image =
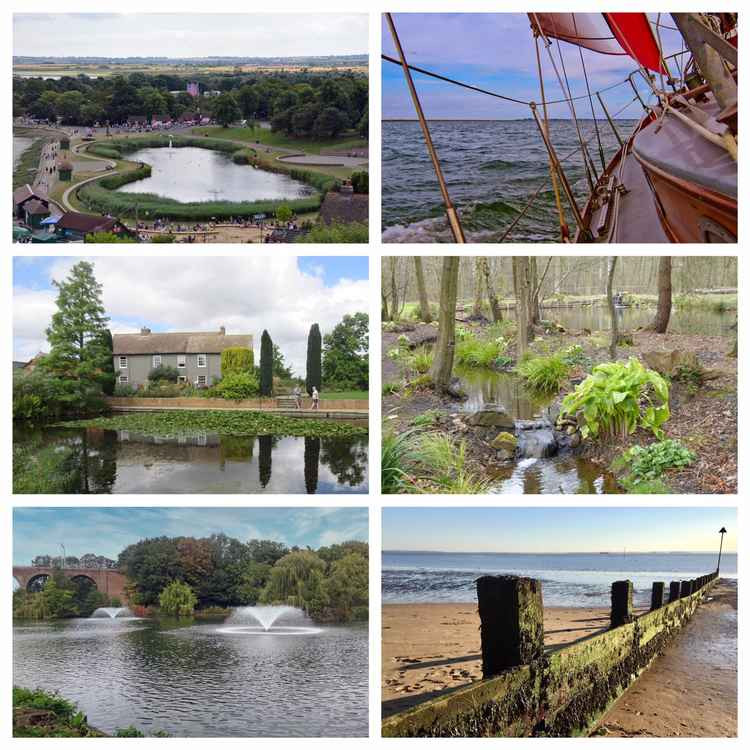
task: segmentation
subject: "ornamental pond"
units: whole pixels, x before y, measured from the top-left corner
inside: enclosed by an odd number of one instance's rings
[[[368,435],[324,437],[279,436],[275,435],[243,436],[204,432],[172,437],[145,434],[129,430],[92,427],[25,426],[17,425],[14,429],[14,444],[32,451],[48,448],[67,456],[64,462],[66,493],[257,493],[326,494],[341,493],[368,493]]]
[[[269,200],[293,200],[313,195],[315,191],[308,185],[283,174],[233,163],[231,155],[210,149],[184,146],[178,148],[162,147],[141,149],[128,154],[127,160],[149,164],[152,168],[150,177],[128,183],[118,188],[118,192],[151,194],[185,203],[213,201],[246,202]]]
[[[125,609],[125,616],[80,618],[50,622],[14,624],[14,685],[55,691],[78,704],[92,726],[107,733],[133,725],[146,734],[162,732],[181,737],[238,736],[366,736],[368,731],[368,625],[315,625],[300,611],[285,606],[270,625],[254,616],[250,610],[266,608],[237,607],[227,619],[175,620],[135,618]]]

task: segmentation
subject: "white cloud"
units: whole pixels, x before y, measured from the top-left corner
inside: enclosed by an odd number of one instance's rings
[[[95,274],[103,289],[103,300],[114,333],[131,332],[146,324],[154,330],[189,331],[210,331],[225,326],[228,333],[252,333],[258,362],[261,332],[265,328],[297,373],[304,374],[307,334],[312,323],[318,323],[323,333],[329,332],[344,315],[368,309],[368,282],[343,279],[327,288],[319,275],[301,272],[294,257],[195,257],[173,258],[162,257],[94,258]],[[24,360],[47,348],[44,333],[54,309],[55,289],[41,291],[16,287],[14,291],[14,358]],[[63,280],[78,258],[66,258],[52,262],[48,278]]]

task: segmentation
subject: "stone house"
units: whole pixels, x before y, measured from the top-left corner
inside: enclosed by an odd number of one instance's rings
[[[113,352],[116,383],[138,388],[147,384],[149,372],[160,365],[177,369],[179,382],[189,383],[199,387],[208,387],[221,378],[221,354],[226,348],[237,347],[253,348],[253,338],[251,334],[228,335],[222,326],[218,332],[176,332],[154,333],[148,328],[142,328],[138,334],[113,334]]]

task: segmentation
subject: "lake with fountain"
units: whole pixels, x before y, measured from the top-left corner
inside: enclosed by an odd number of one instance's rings
[[[282,436],[237,436],[203,433],[170,438],[145,435],[125,430],[17,425],[14,430],[14,443],[32,450],[43,447],[54,447],[69,454],[64,467],[70,478],[66,493],[294,493],[298,494],[333,493],[366,493],[368,489],[368,437],[364,436],[326,438]]]
[[[16,685],[56,691],[77,703],[92,725],[105,732],[133,725],[147,734],[161,730],[173,736],[191,737],[238,736],[366,736],[368,731],[368,630],[366,625],[317,625],[296,608],[285,607],[238,607],[227,618],[174,620],[138,618],[122,613],[48,622],[14,624],[13,679]]]
[[[126,184],[118,188],[118,192],[152,194],[186,203],[192,202],[221,201],[237,202],[271,200],[293,200],[313,195],[315,191],[310,186],[287,175],[268,171],[246,165],[235,164],[230,156],[222,152],[198,147],[160,147],[140,149],[127,155],[128,160],[149,164],[152,168],[150,177]]]

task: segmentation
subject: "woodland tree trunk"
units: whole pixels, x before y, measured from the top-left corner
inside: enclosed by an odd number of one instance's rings
[[[489,261],[487,257],[481,257],[478,259],[480,264],[484,281],[487,291],[493,322],[498,322],[502,320],[502,312],[494,288],[491,277]]]
[[[610,314],[611,328],[611,335],[609,349],[609,356],[612,361],[615,361],[617,356],[617,344],[619,336],[618,325],[613,293],[613,281],[617,260],[617,256],[610,256],[608,260],[608,267],[606,292]]]
[[[656,315],[653,321],[646,329],[659,333],[665,333],[668,327],[671,313],[672,301],[672,285],[671,281],[672,273],[672,260],[671,256],[661,256],[659,260],[658,275],[658,298]]]
[[[426,323],[430,323],[432,319],[426,288],[422,263],[422,258],[419,256],[414,256],[414,260],[415,272],[418,290],[420,310],[420,320]]]
[[[397,260],[396,256],[391,256],[389,259],[390,264],[391,310],[391,320],[396,321],[398,317],[399,302],[396,281],[396,266]]]
[[[524,256],[513,256],[513,279],[516,302],[517,329],[517,357],[518,361],[528,352],[530,322],[529,317],[531,292],[532,292],[530,275],[529,258]]]
[[[483,289],[483,282],[481,264],[481,258],[477,256],[474,260],[474,270],[473,274],[474,292],[474,298],[472,310],[472,318],[479,319],[483,317],[482,312],[482,301],[483,297],[482,293]]]
[[[443,260],[440,290],[438,339],[435,348],[431,373],[436,391],[443,392],[448,388],[452,374],[455,346],[455,320],[458,284],[459,256],[445,256]]]
[[[534,257],[529,257],[531,292],[529,302],[529,320],[531,325],[539,325],[541,320],[539,305],[539,285],[537,259]]]

